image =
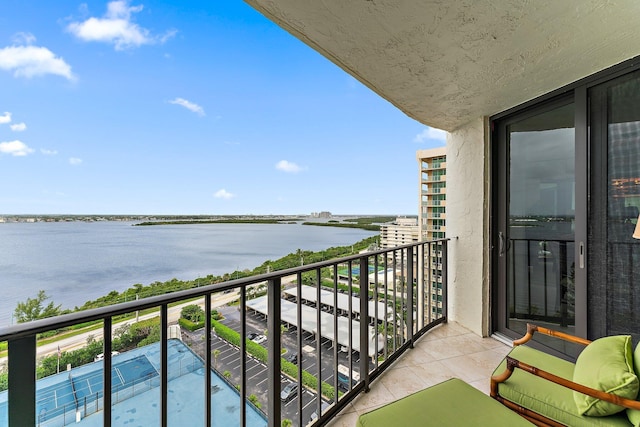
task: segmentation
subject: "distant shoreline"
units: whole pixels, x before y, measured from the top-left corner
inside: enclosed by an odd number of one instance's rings
[[[302,218],[289,218],[285,219],[269,218],[224,218],[222,219],[207,219],[205,220],[193,219],[162,221],[147,221],[135,224],[132,226],[150,226],[173,225],[228,224],[295,224],[302,220]],[[388,222],[391,218],[383,217],[373,217],[369,218],[358,218],[349,220],[346,222],[332,221],[324,222],[304,221],[301,225],[361,229],[369,231],[379,231],[380,227],[379,222]]]
[[[270,219],[255,219],[219,219],[199,220],[195,219],[191,220],[182,220],[160,221],[147,221],[135,224],[132,226],[145,226],[168,225],[178,225],[201,224],[215,224],[219,223],[226,224],[244,223],[267,224],[287,224],[295,223],[301,219],[290,219],[286,220]]]

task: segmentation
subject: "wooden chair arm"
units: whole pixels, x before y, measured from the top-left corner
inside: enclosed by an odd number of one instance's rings
[[[516,365],[517,360],[507,355],[506,360],[507,363],[505,371],[501,374],[495,375],[490,378],[490,396],[495,398],[499,395],[498,390],[498,384],[505,381],[512,375]]]
[[[627,408],[640,410],[640,402],[635,400],[627,399],[616,395],[591,388],[560,377],[531,365],[524,363],[507,355],[507,368],[504,373],[491,377],[491,396],[494,397],[498,396],[498,384],[507,380],[511,375],[516,367],[531,374],[578,392],[602,400]]]
[[[583,345],[588,345],[592,341],[569,334],[557,331],[543,327],[533,324],[527,323],[527,331],[525,335],[521,338],[513,341],[513,345],[516,346],[521,345],[531,340],[535,332],[537,332],[553,337],[565,340],[566,341]]]

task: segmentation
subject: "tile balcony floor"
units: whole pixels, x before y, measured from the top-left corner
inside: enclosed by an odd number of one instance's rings
[[[482,338],[456,323],[446,323],[435,328],[419,339],[415,344],[414,348],[409,350],[382,375],[371,383],[369,392],[358,397],[329,424],[330,427],[355,427],[358,416],[405,396],[454,377],[460,378],[489,395],[489,380],[493,371],[508,352],[511,347],[493,338]]]

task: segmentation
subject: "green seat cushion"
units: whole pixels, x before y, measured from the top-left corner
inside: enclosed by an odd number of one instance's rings
[[[428,426],[496,426],[514,427],[525,426],[530,427],[534,425],[475,388],[458,379],[452,379],[410,395],[360,416],[357,423],[357,427],[402,427]]]
[[[633,359],[631,341],[631,336],[625,335],[605,337],[595,340],[584,349],[576,360],[573,378],[574,382],[602,391],[633,400],[638,396],[639,383],[633,367]],[[575,402],[580,414],[592,416],[608,416],[624,410],[623,407],[577,392],[573,392]]]
[[[610,426],[629,427],[629,422],[626,416],[619,414],[607,417],[590,417],[579,414],[573,398],[572,390],[535,376],[519,369],[515,369],[513,375],[504,382],[500,384],[498,390],[501,397],[567,426]],[[511,350],[510,355],[516,359],[554,374],[563,378],[572,380],[574,372],[574,364],[526,346],[517,346]],[[494,375],[500,374],[506,370],[506,361],[504,361],[494,370]]]

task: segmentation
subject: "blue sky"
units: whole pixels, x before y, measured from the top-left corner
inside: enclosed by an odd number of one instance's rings
[[[418,214],[416,150],[444,145],[444,134],[414,121],[303,43],[276,26],[242,1],[77,1],[5,0],[0,18],[0,214],[303,214],[326,210],[336,214]]]

